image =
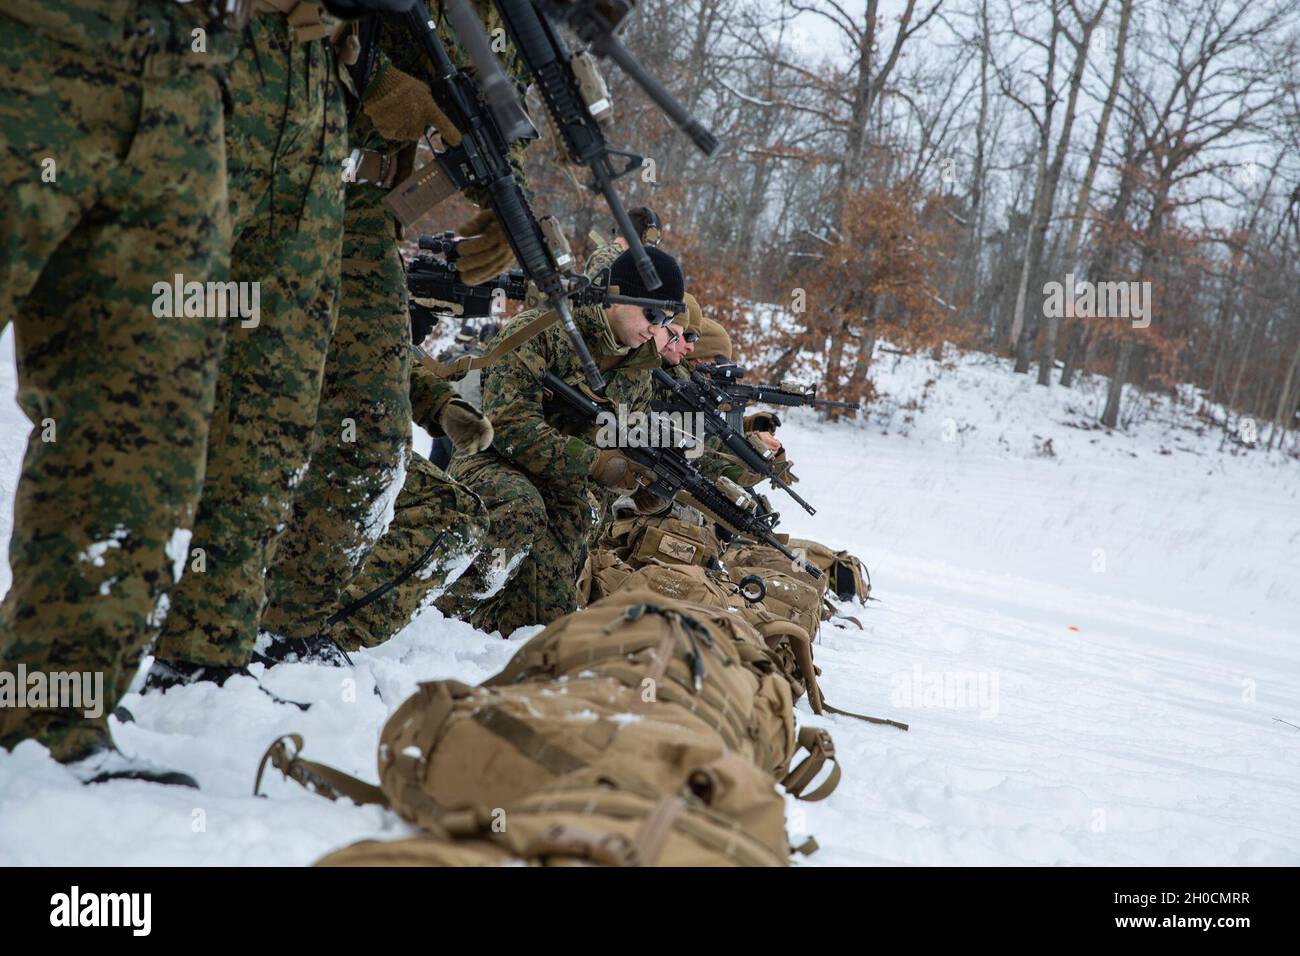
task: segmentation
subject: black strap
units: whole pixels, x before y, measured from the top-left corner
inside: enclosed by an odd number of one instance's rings
[[[389,591],[403,583],[424,566],[439,546],[447,533],[445,528],[415,561],[394,578],[375,588],[357,600],[329,616],[322,625],[322,632],[327,631],[353,614],[377,600]]]
[[[358,113],[372,74],[379,51],[378,44],[381,21],[378,13],[370,13],[357,22],[357,35],[360,51],[356,62],[347,67],[357,94],[356,101],[348,103],[347,117],[350,126]]]

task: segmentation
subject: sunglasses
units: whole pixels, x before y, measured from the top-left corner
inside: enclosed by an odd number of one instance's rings
[[[647,307],[642,309],[644,316],[650,324],[658,326],[667,326],[672,320],[673,316],[657,308]]]
[[[696,343],[700,336],[698,332],[691,331],[693,332],[687,332],[684,337],[686,342],[691,343]]]

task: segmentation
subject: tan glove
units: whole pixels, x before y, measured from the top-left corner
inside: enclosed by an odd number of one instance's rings
[[[663,497],[648,488],[642,488],[634,492],[631,497],[638,514],[642,516],[656,516],[667,512],[672,505],[672,499]]]
[[[483,209],[474,218],[456,230],[458,235],[465,237],[457,246],[457,268],[465,284],[473,285],[492,279],[511,268],[516,260],[502,229],[491,211]]]
[[[483,413],[467,402],[458,398],[453,398],[446,403],[439,416],[439,425],[455,447],[457,454],[473,454],[487,449],[492,443],[494,432],[491,422]]]
[[[613,449],[599,449],[590,469],[589,473],[593,480],[605,487],[616,490],[633,491],[637,489],[636,474],[636,466],[628,457]]]
[[[426,84],[399,69],[390,65],[371,86],[367,92],[363,109],[380,135],[387,139],[399,141],[416,141],[422,138],[429,127],[435,127],[445,146],[457,146],[462,140],[461,134],[435,102]]]

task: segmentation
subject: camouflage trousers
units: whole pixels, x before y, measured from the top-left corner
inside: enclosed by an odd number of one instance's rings
[[[232,326],[221,366],[207,456],[207,469],[186,573],[173,593],[172,608],[155,654],[162,659],[217,665],[240,665],[249,659],[266,597],[265,577],[277,539],[291,517],[291,496],[307,470],[326,356],[337,318],[343,225],[342,163],[346,152],[345,113],[333,52],[324,41],[294,43],[283,15],[259,15],[250,23],[248,44],[231,67],[230,84],[234,107],[228,133],[234,240],[231,271],[236,280],[259,283],[261,307],[256,322],[244,319]]]
[[[125,691],[167,611],[167,594],[185,554],[184,532],[194,521],[224,322],[170,299],[174,281],[201,283],[228,278],[229,236],[222,101],[219,83],[202,58],[187,58],[189,36],[176,4],[146,1],[135,5],[134,42],[82,51],[0,16],[0,323],[15,325],[20,405],[33,424],[16,493],[9,556],[13,579],[0,611],[0,668],[103,675],[103,695],[98,707],[51,710],[0,707],[0,745],[36,737],[63,761],[109,742],[107,716]],[[49,7],[49,16],[71,15],[77,3]]]
[[[488,538],[489,521],[487,510],[476,495],[418,454],[411,459],[389,528],[373,548],[361,572],[353,579],[345,594],[345,606],[359,602],[390,583],[406,578],[348,615],[331,634],[346,649],[378,645],[396,634],[432,603],[465,572]]]
[[[266,631],[289,638],[304,638],[316,633],[339,605],[339,598],[385,530],[404,477],[411,444],[410,327],[403,267],[395,239],[394,223],[381,204],[382,192],[370,186],[349,187],[344,244],[340,317],[327,357],[308,471],[295,493],[292,518],[278,544],[267,578],[268,603],[260,625]]]
[[[478,454],[454,459],[449,473],[470,488],[486,506],[492,527],[484,552],[436,604],[447,615],[466,619],[481,630],[509,635],[516,627],[548,623],[576,609],[576,584],[584,551],[597,519],[585,486],[575,490],[547,486],[543,491],[522,471],[492,449]]]

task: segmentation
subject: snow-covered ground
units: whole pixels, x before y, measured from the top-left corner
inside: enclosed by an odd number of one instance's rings
[[[799,720],[832,728],[845,774],[839,790],[824,803],[789,806],[791,836],[815,835],[822,850],[799,864],[1300,864],[1300,728],[1300,692],[1300,462],[1254,449],[1220,454],[1218,433],[1199,433],[1188,411],[1155,401],[1125,435],[1077,427],[1095,418],[1101,380],[1049,393],[986,355],[952,356],[948,369],[931,360],[880,354],[875,377],[882,395],[867,423],[830,425],[793,413],[782,430],[816,517],[782,506],[790,532],[853,550],[869,564],[878,601],[852,610],[866,628],[825,626],[817,652],[828,700],[843,708],[908,721],[910,733],[799,708]],[[406,827],[386,812],[326,802],[271,774],[263,800],[251,796],[256,761],[279,733],[302,732],[310,756],[374,780],[374,748],[382,722],[421,679],[454,677],[475,683],[497,670],[531,632],[497,640],[431,611],[383,648],[358,654],[350,671],[282,664],[263,683],[280,695],[314,702],[309,713],[274,703],[248,680],[126,700],[138,721],[113,727],[121,746],[194,773],[202,791],[127,783],[80,787],[33,742],[0,756],[0,864],[304,864],[357,838],[403,834]],[[13,404],[12,346],[7,336],[0,353],[0,541],[8,538],[10,506],[28,424]]]

